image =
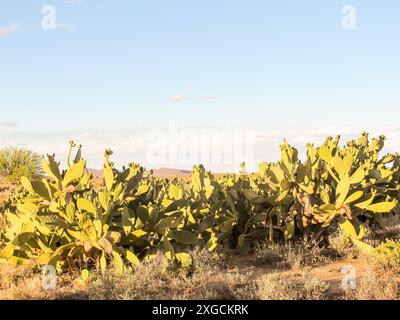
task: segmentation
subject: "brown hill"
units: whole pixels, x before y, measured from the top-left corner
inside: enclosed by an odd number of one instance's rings
[[[101,178],[103,175],[103,170],[91,169],[89,168],[88,170],[91,175],[92,173],[94,177],[97,178]]]
[[[185,170],[169,168],[160,168],[158,169],[154,169],[153,172],[155,176],[162,178],[185,177],[190,177],[191,173],[191,171],[189,170]],[[88,169],[88,170],[93,176],[97,178],[101,178],[102,176],[102,170],[92,169]]]
[[[191,175],[191,171],[187,170],[176,169],[170,168],[161,168],[157,169],[154,169],[153,172],[155,176],[162,178],[182,177],[186,177]]]

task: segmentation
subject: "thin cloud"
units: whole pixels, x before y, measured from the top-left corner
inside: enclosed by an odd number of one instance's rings
[[[205,97],[200,97],[197,99],[202,100],[216,100],[220,98],[219,96],[203,96]]]
[[[268,131],[268,130],[256,132],[254,143],[263,155],[266,158],[272,161],[279,155],[279,146],[285,138],[290,144],[299,149],[300,152],[304,155],[306,151],[306,143],[313,143],[319,146],[329,136],[341,135],[341,145],[352,139],[357,139],[363,131],[367,131],[370,138],[378,137],[382,134],[386,136],[385,147],[382,153],[391,152],[400,152],[400,128],[395,125],[393,126],[371,127],[367,128],[357,127],[342,127],[336,126],[308,129],[295,129],[284,131]]]
[[[169,99],[170,101],[179,102],[186,100],[188,100],[188,98],[180,94],[176,94],[176,95],[169,97]]]
[[[9,35],[18,31],[19,29],[19,23],[15,23],[9,26],[0,26],[0,37],[8,36]]]
[[[69,22],[65,22],[67,23],[61,23],[56,25],[56,29],[63,29],[67,31],[74,31],[75,29],[73,25]]]
[[[367,130],[370,134],[370,138],[377,137],[381,134],[385,134],[387,138],[384,149],[381,154],[398,152],[400,148],[400,131],[396,123],[393,126],[356,127],[336,126],[303,128],[295,127],[289,130],[277,130],[229,129],[208,129],[194,128],[188,131],[186,127],[177,126],[177,134],[166,129],[151,128],[126,132],[100,132],[96,131],[56,133],[48,132],[25,132],[18,130],[4,130],[0,136],[0,146],[22,147],[30,149],[42,154],[51,153],[56,153],[58,159],[64,165],[68,148],[68,141],[72,139],[83,145],[83,153],[91,168],[102,169],[102,155],[105,149],[112,149],[114,153],[113,160],[118,168],[132,161],[149,168],[167,167],[185,169],[190,169],[191,165],[197,163],[203,163],[207,168],[216,172],[237,171],[241,162],[245,160],[248,170],[256,171],[261,161],[277,161],[280,157],[280,150],[279,146],[285,138],[293,146],[299,150],[299,157],[304,160],[307,152],[306,143],[315,143],[317,147],[329,136],[342,135],[341,145],[351,139],[357,139],[362,131]],[[153,158],[152,150],[156,150],[160,158]],[[9,121],[1,121],[0,126],[5,123],[13,124]]]
[[[13,121],[1,121],[0,119],[0,127],[16,127],[18,125],[17,122]]]
[[[192,97],[188,97],[179,93],[175,95],[168,98],[170,99],[167,100],[175,102],[180,102],[190,100],[215,100],[221,98],[218,96],[210,96]]]
[[[400,126],[375,127],[362,129],[361,127],[348,127],[330,126],[321,128],[303,129],[298,128],[282,131],[260,131],[257,135],[256,140],[260,142],[267,142],[281,140],[285,139],[297,141],[302,141],[324,139],[329,136],[341,135],[343,139],[353,138],[357,138],[363,131],[367,131],[371,137],[378,136],[382,134],[391,137],[400,137]]]
[[[84,1],[82,0],[64,0],[64,3],[67,4],[75,4],[79,5]]]

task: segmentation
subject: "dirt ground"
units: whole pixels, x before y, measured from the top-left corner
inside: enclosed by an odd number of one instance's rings
[[[346,292],[342,287],[342,282],[345,275],[342,271],[343,267],[350,266],[355,267],[356,277],[363,277],[368,269],[365,259],[361,258],[350,259],[346,258],[321,264],[322,265],[303,267],[306,269],[294,270],[290,268],[278,267],[271,265],[260,265],[252,255],[244,257],[236,257],[230,260],[230,272],[249,273],[248,281],[257,281],[265,277],[275,273],[292,280],[300,280],[303,276],[303,272],[306,271],[308,276],[315,277],[327,283],[329,287],[326,293],[326,298],[331,300],[346,299]]]
[[[359,299],[399,299],[400,278],[396,275],[391,274],[389,278],[381,282],[380,277],[385,277],[384,271],[372,270],[372,282],[370,264],[363,258],[357,258],[353,259],[345,258],[313,266],[308,265],[298,269],[294,268],[261,263],[254,254],[243,256],[232,256],[224,262],[225,267],[219,270],[207,265],[207,259],[202,260],[203,265],[193,280],[176,278],[170,274],[161,274],[154,270],[154,265],[141,267],[134,275],[126,275],[105,280],[94,276],[90,284],[82,284],[78,272],[66,274],[60,277],[58,289],[54,291],[46,291],[41,288],[42,277],[40,273],[34,273],[24,267],[0,267],[0,299],[105,299],[109,300],[124,299],[198,299],[202,300],[213,299],[245,299],[283,300],[302,299],[313,300],[322,299],[326,300]],[[354,267],[357,285],[361,287],[359,292],[344,290],[341,285],[345,275],[341,270],[348,265]],[[263,283],[264,279],[276,279],[280,281]],[[294,286],[295,283],[301,283],[301,286]],[[366,283],[364,279],[369,279]]]

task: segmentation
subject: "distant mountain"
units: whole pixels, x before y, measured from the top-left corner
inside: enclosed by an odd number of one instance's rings
[[[103,170],[91,169],[89,168],[88,170],[91,175],[92,173],[94,177],[97,178],[102,177],[103,175]]]
[[[189,176],[191,175],[191,171],[190,170],[186,170],[167,168],[160,168],[158,169],[154,169],[153,172],[155,176],[162,178],[169,178],[179,176],[179,177],[184,176]]]
[[[184,177],[192,175],[190,170],[185,170],[169,168],[165,168],[161,167],[163,168],[155,169],[153,171],[154,175],[161,178],[170,178],[178,176],[179,177]],[[88,169],[89,173],[93,174],[93,176],[97,178],[102,177],[103,173],[102,174],[103,170],[92,169]]]

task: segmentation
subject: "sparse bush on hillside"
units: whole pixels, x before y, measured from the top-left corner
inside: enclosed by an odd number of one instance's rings
[[[17,183],[22,176],[24,176],[35,179],[42,175],[41,162],[41,157],[37,154],[29,150],[24,149],[12,148],[2,148],[0,151],[0,175],[6,177],[13,183]]]

